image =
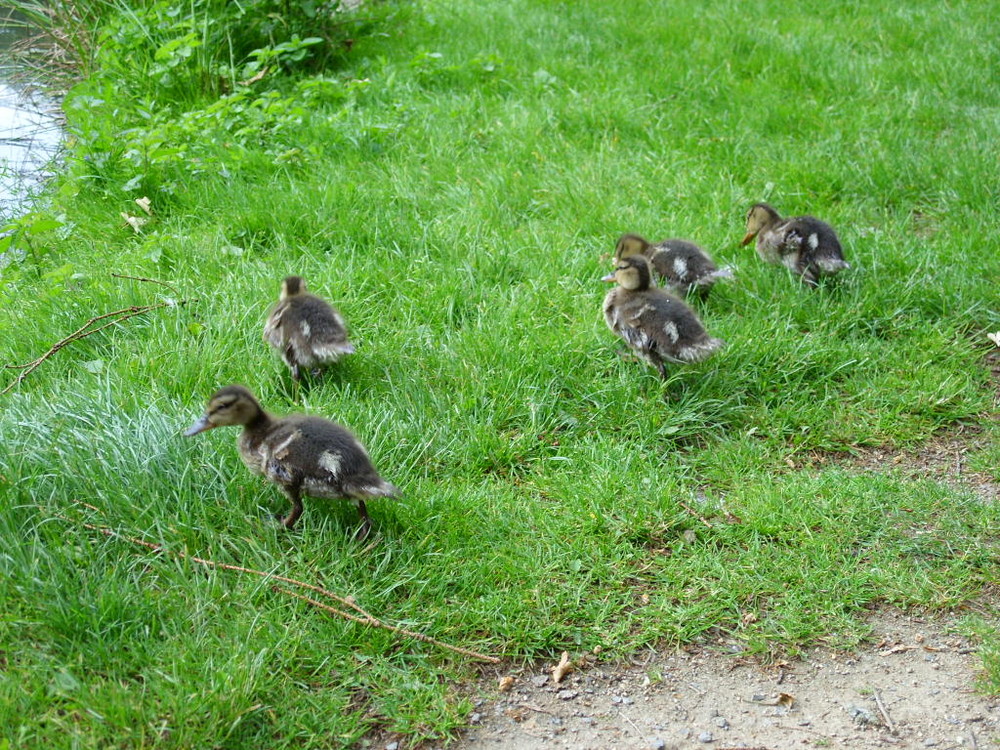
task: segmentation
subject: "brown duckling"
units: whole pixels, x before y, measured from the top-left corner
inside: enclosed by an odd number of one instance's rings
[[[341,357],[354,352],[355,348],[348,340],[348,334],[345,323],[339,312],[324,300],[307,292],[304,280],[298,276],[289,276],[283,280],[279,301],[270,312],[266,321],[263,334],[264,339],[280,352],[283,359],[290,369],[294,380],[300,380],[300,368],[311,369],[313,375],[318,375],[322,367],[334,363]]]
[[[367,499],[400,496],[398,487],[383,480],[373,466],[365,448],[351,432],[341,425],[320,417],[298,414],[278,418],[264,411],[249,390],[239,385],[229,385],[219,390],[210,398],[205,414],[184,433],[188,437],[219,426],[242,425],[244,429],[238,440],[239,456],[251,471],[263,476],[280,487],[292,502],[292,509],[281,521],[286,528],[292,528],[303,511],[301,496],[332,499],[349,499],[356,503],[362,524],[359,533],[360,538],[367,537],[371,524],[365,505]]]
[[[617,262],[614,272],[601,280],[608,282],[617,282],[619,286],[611,290],[604,299],[603,310],[607,325],[641,356],[658,370],[661,376],[666,379],[665,363],[692,363],[702,361],[713,355],[726,342],[710,336],[693,310],[680,299],[656,287],[652,280],[649,265],[643,254],[626,256]]]
[[[733,272],[728,268],[719,268],[704,249],[691,241],[680,239],[667,239],[653,244],[637,234],[625,234],[620,237],[617,243],[614,257],[615,261],[637,254],[643,255],[664,284],[677,294],[685,296],[695,290],[700,296],[705,296],[717,280],[724,278],[733,278]]]
[[[756,236],[756,248],[758,256],[766,262],[783,265],[800,276],[803,281],[811,286],[816,286],[819,276],[832,275],[851,267],[844,259],[841,245],[836,234],[830,225],[812,216],[802,216],[783,219],[774,208],[765,203],[757,203],[749,209],[746,219],[746,233],[740,244],[747,245]]]

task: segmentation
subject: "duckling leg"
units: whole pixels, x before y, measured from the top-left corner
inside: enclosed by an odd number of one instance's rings
[[[286,492],[293,505],[291,511],[281,521],[282,525],[288,529],[292,528],[297,520],[301,515],[303,511],[303,505],[301,499],[300,488],[297,486],[286,487]]]
[[[663,360],[658,358],[654,358],[654,363],[662,379],[665,381],[668,379],[668,376]]]
[[[371,528],[371,520],[367,512],[366,506],[364,500],[355,500],[359,515],[361,519],[361,525],[357,533],[357,537],[359,541],[365,540],[369,535]]]

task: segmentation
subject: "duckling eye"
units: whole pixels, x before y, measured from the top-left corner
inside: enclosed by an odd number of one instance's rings
[[[235,398],[231,398],[224,401],[216,402],[214,408],[210,409],[210,413],[214,413],[228,408],[234,404],[236,400]]]

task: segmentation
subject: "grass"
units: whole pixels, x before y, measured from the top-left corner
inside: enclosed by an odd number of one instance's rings
[[[995,386],[984,363],[987,330],[997,331],[994,144],[1000,95],[988,72],[997,64],[983,5],[913,5],[673,3],[482,3],[430,1],[397,7],[376,33],[361,35],[325,85],[315,75],[276,80],[282,108],[257,121],[230,101],[226,123],[263,128],[250,138],[162,102],[172,128],[196,121],[207,135],[184,140],[185,156],[135,161],[108,145],[134,137],[131,109],[81,104],[97,84],[82,84],[66,102],[78,143],[48,208],[64,227],[33,238],[35,254],[4,270],[0,327],[7,362],[28,362],[94,314],[176,295],[149,283],[110,278],[109,271],[168,280],[192,303],[139,317],[61,350],[4,400],[0,422],[0,572],[0,734],[14,746],[317,747],[357,744],[377,731],[405,735],[409,742],[455,735],[471,708],[460,685],[476,673],[462,657],[327,616],[253,578],[152,554],[85,528],[92,522],[187,553],[303,579],[353,597],[374,614],[442,640],[519,661],[601,648],[610,659],[644,646],[722,635],[761,655],[795,651],[820,641],[849,648],[866,637],[865,613],[884,603],[937,610],[981,597],[996,573],[1000,509],[959,488],[809,459],[866,445],[916,446],[951,424],[978,424],[995,436]],[[279,533],[267,520],[287,502],[239,464],[232,430],[180,439],[217,386],[246,383],[271,411],[320,413],[353,427],[405,501],[371,504],[379,543],[364,555],[352,539],[353,509],[310,500],[296,533]],[[607,254],[623,231],[694,238],[739,274],[697,306],[710,331],[730,342],[717,357],[660,381],[652,369],[625,359],[599,316]],[[293,403],[286,369],[259,341],[263,318],[285,274],[296,272],[338,305],[351,325],[359,351]],[[813,292],[737,246],[746,207],[764,198],[787,214],[814,213],[836,226],[854,270]],[[998,691],[996,630],[982,627],[985,690]],[[157,215],[140,236],[120,221],[146,193]],[[972,466],[993,466],[989,445],[970,457]]]

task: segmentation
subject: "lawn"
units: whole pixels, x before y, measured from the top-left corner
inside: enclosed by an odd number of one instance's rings
[[[988,595],[1000,562],[1000,509],[967,489],[886,471],[859,471],[846,458],[859,446],[917,447],[958,424],[996,438],[997,389],[985,360],[1000,322],[996,220],[1000,34],[986,3],[708,2],[426,0],[364,6],[335,30],[352,42],[299,43],[252,58],[269,66],[231,68],[229,84],[201,84],[231,56],[206,42],[214,30],[206,2],[106,6],[91,31],[105,46],[67,97],[68,160],[30,215],[12,221],[0,283],[1,364],[27,363],[102,313],[170,302],[61,348],[0,398],[0,739],[15,747],[333,747],[389,731],[411,743],[454,736],[471,710],[464,684],[481,672],[478,660],[405,635],[352,622],[275,589],[273,581],[219,563],[307,581],[353,601],[386,623],[513,663],[595,650],[611,660],[651,644],[674,645],[721,634],[765,660],[821,642],[847,648],[866,638],[866,613],[880,605],[948,609]],[[383,476],[403,489],[403,501],[370,503],[375,530],[366,544],[352,539],[357,517],[349,505],[311,500],[293,533],[271,522],[288,501],[239,463],[234,428],[181,438],[218,386],[242,382],[275,414],[305,411],[345,423],[365,442]],[[691,305],[727,347],[706,363],[672,368],[669,380],[630,358],[600,316],[609,256],[622,232],[694,239],[737,274]],[[260,339],[265,315],[291,272],[340,308],[358,352],[296,392],[287,369]],[[813,214],[835,226],[852,269],[812,290],[739,245],[746,209],[763,199],[786,215]],[[985,690],[1000,691],[996,628],[970,618],[983,640]],[[967,461],[998,480],[996,441],[982,440]],[[121,214],[150,219],[136,232]],[[327,44],[323,66],[307,64]],[[151,218],[134,200],[149,197]]]

